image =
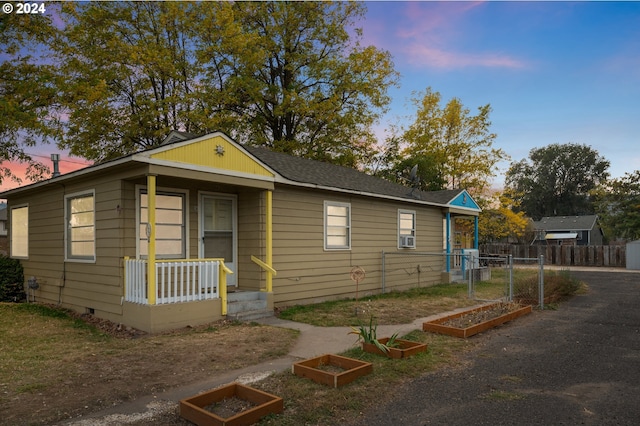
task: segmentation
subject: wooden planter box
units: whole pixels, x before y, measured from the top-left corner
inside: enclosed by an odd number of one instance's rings
[[[351,382],[362,376],[372,373],[374,364],[333,354],[326,354],[321,356],[294,363],[292,367],[292,371],[295,375],[308,378],[316,382],[336,388]],[[326,371],[318,368],[324,365],[336,367],[343,370],[340,372],[336,372]]]
[[[384,352],[378,348],[374,343],[362,343],[362,349],[366,352],[372,353],[389,357],[395,359],[407,358],[417,353],[426,351],[428,345],[403,339],[396,339],[395,341],[399,347],[392,347],[386,352]],[[385,344],[390,340],[388,338],[377,339],[380,343]]]
[[[449,320],[461,317],[472,312],[492,309],[491,308],[496,305],[488,305],[478,308],[474,308],[431,321],[423,323],[423,331],[427,331],[457,337],[466,338],[487,330],[524,315],[532,312],[532,306],[525,306],[490,320],[472,325],[466,328],[461,328],[444,325],[442,324]]]
[[[249,425],[257,422],[263,417],[272,413],[276,414],[282,412],[284,407],[282,398],[275,396],[239,383],[233,383],[180,401],[180,416],[193,423],[199,426],[234,426]],[[247,401],[256,405],[251,408],[240,412],[228,418],[223,418],[205,409],[208,405],[233,397]]]

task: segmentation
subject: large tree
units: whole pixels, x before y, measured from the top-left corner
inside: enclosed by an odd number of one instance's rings
[[[508,242],[523,242],[529,222],[525,216],[524,212],[514,212],[513,207],[514,202],[505,194],[499,194],[490,205],[483,209],[479,216],[479,238],[481,243]]]
[[[531,149],[528,159],[512,163],[504,178],[507,191],[522,211],[535,220],[546,216],[581,215],[594,213],[593,201],[589,193],[608,178],[609,162],[600,155],[597,151],[586,145],[569,143],[565,144],[552,144],[545,147]]]
[[[470,110],[463,105],[459,99],[453,98],[445,105],[441,106],[441,94],[428,88],[424,94],[417,94],[412,100],[417,109],[414,121],[404,132],[402,137],[406,147],[404,155],[410,157],[431,159],[438,169],[437,175],[445,180],[445,186],[450,189],[465,188],[476,194],[482,193],[495,175],[498,162],[507,158],[506,152],[493,146],[493,142],[496,137],[490,130],[491,123],[489,117],[491,109],[489,104],[479,107],[477,115],[471,115]]]
[[[62,105],[68,115],[63,146],[74,154],[99,161],[157,145],[172,128],[197,134],[221,129],[244,143],[267,146],[294,155],[351,165],[357,164],[374,140],[371,127],[389,102],[387,88],[398,80],[389,54],[370,46],[361,46],[361,30],[348,31],[365,12],[362,3],[295,2],[92,2],[63,4],[61,15],[65,21],[60,41],[50,47],[55,51],[60,78],[58,86]]]
[[[595,206],[605,232],[605,236],[610,239],[621,238],[628,240],[640,239],[640,171],[637,170],[632,173],[626,173],[624,177],[611,180],[594,191]]]
[[[57,118],[54,111],[56,95],[55,84],[55,73],[53,67],[42,58],[37,59],[42,53],[36,47],[55,38],[55,33],[49,17],[41,14],[20,15],[14,14],[0,14],[0,55],[3,59],[0,68],[0,184],[6,177],[20,182],[5,162],[22,163],[26,165],[27,177],[31,179],[38,179],[48,171],[47,167],[26,151],[38,143],[54,141],[60,136]]]
[[[365,162],[365,169],[374,176],[407,186],[413,187],[425,191],[433,191],[445,189],[446,183],[441,174],[441,168],[434,157],[430,155],[425,155],[405,157],[401,154],[400,142],[400,138],[391,135],[385,142],[383,146],[379,146],[370,153]],[[411,175],[415,169],[415,176]]]
[[[158,145],[170,130],[200,131],[199,123],[194,123],[192,115],[200,106],[192,97],[198,88],[197,79],[200,73],[199,65],[195,59],[194,44],[190,26],[199,16],[200,4],[161,2],[91,2],[91,3],[63,3],[61,15],[65,22],[60,43],[50,46],[55,50],[60,78],[58,84],[61,102],[68,116],[65,126],[66,136],[61,146],[70,150],[72,154],[99,161],[108,159]]]
[[[234,9],[245,33],[254,37],[249,42],[250,52],[238,54],[233,64],[233,71],[241,95],[234,106],[240,120],[237,131],[247,143],[270,146],[274,150],[304,157],[336,162],[353,166],[370,148],[374,138],[371,128],[390,100],[386,89],[397,81],[390,54],[360,43],[361,30],[356,29],[353,37],[348,31],[365,12],[364,4],[353,2],[237,2]]]

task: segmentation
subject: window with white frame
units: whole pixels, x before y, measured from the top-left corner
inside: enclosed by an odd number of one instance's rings
[[[415,248],[416,244],[416,215],[415,211],[407,210],[398,210],[398,244],[400,248]]]
[[[95,261],[95,196],[93,191],[89,192],[69,195],[65,197],[65,217],[67,226],[65,234],[66,254],[66,260]]]
[[[156,257],[161,258],[177,258],[181,259],[186,257],[185,228],[185,195],[180,193],[175,193],[159,192],[156,196],[156,207],[155,212],[156,218]],[[148,195],[145,190],[141,190],[140,194],[139,227],[139,250],[140,256],[148,256],[149,243],[148,236]]]
[[[324,243],[325,249],[330,250],[350,249],[351,241],[351,232],[350,203],[324,201]]]
[[[10,243],[11,257],[18,258],[28,258],[28,241],[29,237],[28,220],[29,213],[28,206],[18,206],[20,207],[11,208],[10,239]]]

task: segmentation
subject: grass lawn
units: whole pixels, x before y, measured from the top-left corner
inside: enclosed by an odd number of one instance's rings
[[[297,337],[297,331],[260,325],[222,322],[155,335],[124,338],[106,333],[64,310],[42,305],[0,303],[0,425],[56,423],[143,396],[198,381],[221,372],[244,367],[288,354]],[[348,423],[373,404],[382,403],[386,393],[377,389],[392,389],[406,381],[442,367],[459,363],[457,355],[477,345],[478,339],[460,339],[416,331],[400,337],[428,344],[428,351],[406,359],[394,360],[364,352],[357,346],[341,355],[373,362],[375,372],[342,388],[332,389],[295,376],[289,371],[275,374],[251,385],[284,398],[285,410],[283,414],[263,419],[262,425],[328,425]],[[280,312],[280,317],[321,326],[346,326],[367,323],[372,315],[378,324],[410,323],[419,318],[479,303],[469,299],[467,284],[444,284],[400,293],[395,292],[373,297],[291,307]],[[476,298],[495,299],[505,295],[506,278],[503,270],[496,269],[489,282],[478,283],[475,288]],[[161,413],[151,423],[167,425],[189,425],[174,411]],[[519,280],[535,280],[536,270],[528,270]],[[131,424],[151,424],[147,419]]]

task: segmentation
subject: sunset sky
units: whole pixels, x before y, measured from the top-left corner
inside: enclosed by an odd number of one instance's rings
[[[474,113],[480,105],[491,104],[492,131],[497,134],[496,145],[508,153],[514,162],[527,158],[530,150],[554,143],[575,143],[589,145],[611,162],[610,172],[614,178],[640,168],[640,2],[566,2],[548,1],[536,2],[490,1],[486,2],[369,2],[364,32],[367,43],[392,52],[396,67],[402,73],[401,88],[392,91],[394,101],[382,127],[391,122],[410,123],[406,116],[414,113],[408,102],[412,91],[423,91],[428,87],[441,93],[445,102],[456,96]],[[501,185],[503,176],[497,176],[496,184]]]
[[[389,2],[368,2],[366,20],[360,23],[364,30],[364,44],[371,44],[391,52],[397,69],[401,74],[400,87],[391,90],[393,101],[389,112],[375,130],[382,140],[391,124],[409,124],[414,111],[409,102],[412,92],[423,91],[428,87],[441,93],[444,103],[455,96],[474,113],[480,105],[491,104],[491,131],[497,134],[496,144],[516,161],[527,158],[530,150],[554,143],[576,143],[589,145],[611,162],[610,172],[615,178],[640,168],[640,21],[640,2],[521,2],[517,1],[483,2],[435,1]],[[61,169],[63,173],[82,167],[83,159],[68,158],[62,153]],[[29,153],[45,156],[41,160],[50,165],[49,154],[59,152],[53,145],[27,149]],[[4,181],[0,191],[14,187],[13,183]],[[502,186],[502,175],[495,179],[494,186]],[[500,165],[503,173],[510,163],[506,162]]]

